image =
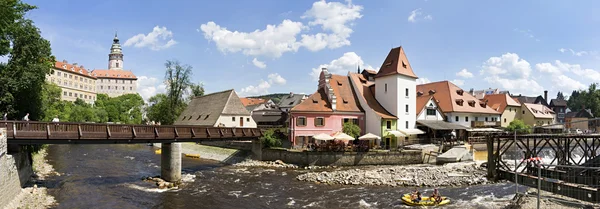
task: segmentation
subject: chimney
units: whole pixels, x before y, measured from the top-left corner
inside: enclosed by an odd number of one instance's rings
[[[62,62],[66,64],[68,64],[67,60],[63,60]]]
[[[71,65],[77,66],[78,64],[79,63],[74,63]]]
[[[292,93],[291,91],[289,94],[289,97],[293,97],[294,95],[293,91]]]
[[[548,100],[547,99],[548,92],[546,89],[544,92],[544,101],[545,99],[547,103]]]

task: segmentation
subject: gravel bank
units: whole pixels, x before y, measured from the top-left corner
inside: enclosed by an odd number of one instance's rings
[[[34,174],[25,187],[21,191],[10,204],[5,207],[8,208],[22,208],[37,209],[48,208],[56,206],[56,202],[53,196],[49,195],[45,186],[45,179],[50,175],[59,175],[47,161],[45,158],[47,155],[47,149],[43,149],[38,153],[33,156],[33,168]]]
[[[459,163],[447,164],[442,166],[428,165],[390,166],[369,167],[347,170],[316,172],[305,173],[298,176],[296,180],[328,184],[359,185],[374,185],[397,186],[404,186],[408,187],[417,186],[430,187],[453,186],[461,186],[483,184],[487,184],[486,171],[476,163],[471,163]]]
[[[232,166],[249,167],[261,167],[276,168],[280,168],[301,169],[316,169],[335,168],[332,166],[305,166],[305,167],[292,164],[287,164],[280,160],[274,161],[262,161],[250,160],[246,160],[241,162],[233,164]]]

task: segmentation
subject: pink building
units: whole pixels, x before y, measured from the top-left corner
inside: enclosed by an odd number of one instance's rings
[[[352,122],[358,125],[361,129],[361,134],[364,134],[365,120],[364,112],[357,100],[349,80],[348,76],[336,75],[331,74],[323,67],[319,80],[318,90],[304,101],[290,110],[290,140],[293,147],[301,147],[305,146],[312,140],[312,136],[322,133],[331,135],[339,131],[342,131],[343,123],[348,122]]]

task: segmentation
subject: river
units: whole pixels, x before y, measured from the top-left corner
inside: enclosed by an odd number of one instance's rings
[[[50,145],[48,152],[48,161],[61,175],[48,178],[49,194],[55,197],[58,203],[57,208],[232,208],[406,208],[399,198],[413,188],[399,188],[376,186],[341,186],[321,185],[309,182],[301,182],[294,179],[297,175],[308,171],[300,170],[238,167],[225,165],[209,160],[184,158],[182,168],[184,173],[196,175],[193,182],[189,182],[177,191],[164,191],[156,189],[153,183],[142,181],[143,176],[154,176],[160,174],[160,156],[154,153],[155,148],[144,145]],[[499,208],[507,203],[514,193],[514,184],[505,183],[457,188],[441,188],[440,192],[453,200],[447,208]],[[432,189],[421,189],[427,195]]]

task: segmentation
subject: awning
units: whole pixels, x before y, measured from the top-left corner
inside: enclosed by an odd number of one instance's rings
[[[554,124],[552,125],[547,125],[539,127],[535,127],[535,128],[550,129],[564,129],[564,125],[560,124]]]
[[[465,131],[472,132],[499,132],[503,131],[498,129],[492,128],[471,128],[473,129],[468,129]]]
[[[376,135],[371,133],[368,133],[364,135],[359,137],[359,140],[371,140],[380,139],[382,138]]]
[[[332,140],[335,138],[327,134],[323,133],[320,134],[314,135],[313,138],[317,140]]]
[[[457,124],[439,120],[416,120],[417,123],[432,129],[435,130],[464,130],[468,129],[467,127]]]
[[[419,129],[399,129],[401,130],[398,130],[406,135],[413,135],[424,134],[425,132]]]
[[[391,130],[392,131],[388,131],[388,135],[393,135],[397,137],[406,137],[406,135],[405,135],[399,131]]]

